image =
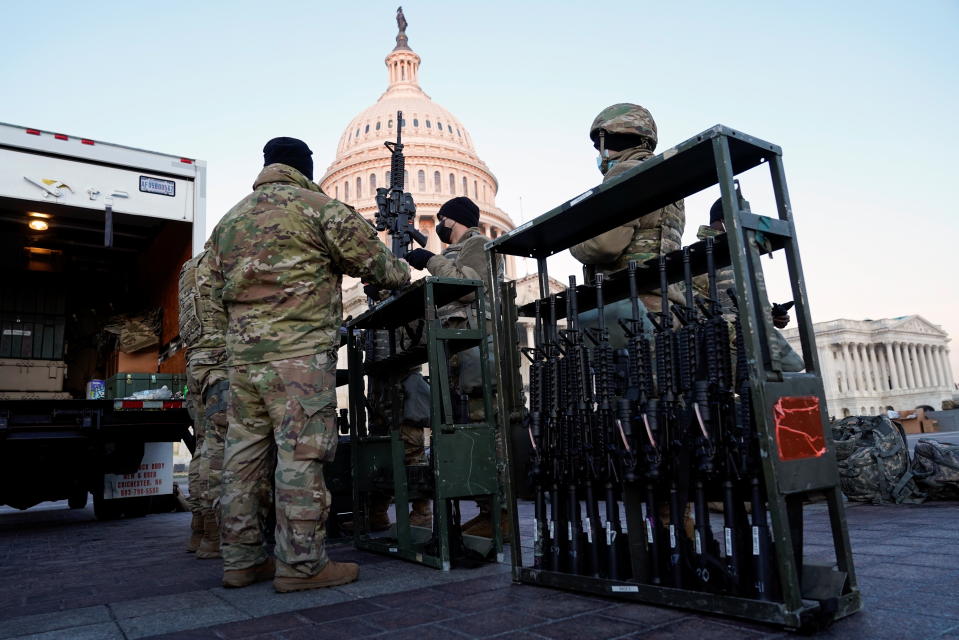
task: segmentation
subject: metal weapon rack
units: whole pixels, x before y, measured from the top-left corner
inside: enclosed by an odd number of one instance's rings
[[[355,547],[397,557],[447,571],[460,560],[470,563],[491,558],[502,559],[502,540],[499,523],[501,509],[494,440],[495,428],[491,388],[492,371],[482,367],[484,421],[474,422],[456,411],[450,380],[449,358],[454,354],[478,346],[481,362],[488,362],[487,334],[482,321],[479,326],[463,329],[444,328],[437,312],[443,305],[472,296],[475,318],[485,318],[483,286],[481,281],[426,276],[347,323],[349,376],[349,419],[352,449],[354,537]],[[399,406],[398,376],[423,363],[428,364],[431,402],[427,465],[406,465],[399,428],[400,410],[391,410],[390,435],[372,433],[368,423],[370,410],[363,376],[385,379],[393,390],[392,408]],[[363,332],[380,330],[401,331],[418,320],[423,322],[422,337],[406,350],[391,349],[387,357],[376,361],[365,350]],[[490,539],[461,534],[458,500],[478,497],[491,498],[494,538]],[[386,535],[378,536],[371,532],[369,518],[372,492],[395,496],[396,524]],[[408,502],[416,498],[433,498],[433,529],[409,525]]]
[[[554,322],[553,340],[560,345],[554,323],[565,317],[571,291],[549,295],[546,257],[719,183],[727,233],[630,269],[611,274],[605,281],[578,286],[572,315],[594,309],[605,304],[630,297],[630,280],[634,278],[633,292],[660,289],[663,279],[673,284],[707,272],[707,252],[717,268],[732,265],[736,279],[738,358],[745,386],[728,396],[729,405],[752,410],[741,435],[753,441],[747,479],[730,479],[714,472],[699,477],[713,496],[731,486],[723,511],[723,536],[714,536],[700,494],[694,536],[685,533],[689,494],[668,519],[653,505],[671,501],[670,487],[644,466],[643,449],[656,461],[658,446],[676,444],[669,432],[656,443],[639,418],[630,433],[616,417],[606,445],[640,458],[631,474],[607,480],[606,521],[624,511],[626,526],[596,528],[597,510],[591,512],[587,487],[545,486],[532,464],[530,483],[538,483],[532,532],[521,531],[515,481],[508,489],[515,543],[511,546],[514,581],[745,618],[797,629],[818,629],[861,609],[830,430],[827,426],[825,399],[780,148],[720,124],[641,163],[617,180],[602,184],[487,244],[488,266],[495,279],[495,263],[503,255],[530,257],[538,261],[540,299],[517,309],[511,283],[498,283],[494,290],[495,350],[500,357],[497,375],[497,397],[500,428],[507,429],[506,416],[522,412],[515,316],[536,317],[538,323]],[[768,346],[773,329],[760,256],[783,251],[787,261],[805,365],[803,373],[783,373],[778,351]],[[803,556],[803,503],[811,495],[826,499],[835,563],[815,564]],[[777,211],[775,216],[755,215],[738,196],[733,176],[764,163],[769,167]],[[529,456],[544,427],[527,411],[522,437],[505,438],[510,462]],[[611,565],[613,555],[592,556],[596,542],[604,553],[618,552],[618,566]],[[687,451],[684,464],[693,469],[697,453]],[[542,412],[561,411],[553,397]],[[697,439],[699,427],[689,418]],[[722,340],[729,342],[725,323]]]

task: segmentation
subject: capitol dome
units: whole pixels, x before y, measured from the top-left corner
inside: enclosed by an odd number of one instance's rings
[[[406,162],[405,190],[411,193],[417,207],[416,226],[428,236],[427,248],[438,254],[443,247],[434,234],[435,214],[443,203],[456,196],[469,196],[480,208],[480,229],[492,239],[514,227],[511,218],[495,205],[498,186],[495,176],[476,153],[471,136],[464,125],[446,109],[433,101],[419,86],[418,75],[421,58],[408,46],[404,21],[396,40],[396,46],[385,59],[388,75],[388,87],[375,103],[355,117],[345,129],[339,141],[336,157],[318,183],[326,194],[349,204],[371,221],[376,210],[375,196],[377,187],[389,187],[390,153],[383,142],[397,140],[397,111],[403,114],[402,140]],[[508,275],[513,276],[513,260],[509,259],[506,266]]]

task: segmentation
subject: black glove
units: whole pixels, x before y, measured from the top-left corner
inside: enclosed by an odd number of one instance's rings
[[[364,293],[368,299],[369,298],[375,301],[379,301],[381,293],[381,288],[376,285],[370,284],[365,284],[363,288]]]
[[[416,269],[421,270],[425,268],[429,259],[436,255],[432,252],[422,248],[417,248],[408,253],[405,258],[410,265],[412,267]]]

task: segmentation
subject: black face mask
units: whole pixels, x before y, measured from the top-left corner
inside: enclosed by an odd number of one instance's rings
[[[436,228],[436,233],[441,242],[448,244],[450,244],[452,235],[452,229],[444,224],[442,224]]]

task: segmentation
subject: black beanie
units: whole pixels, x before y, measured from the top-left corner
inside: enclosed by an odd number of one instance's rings
[[[709,219],[710,224],[719,221],[724,221],[724,214],[722,206],[722,199],[720,198],[715,201],[710,210]]]
[[[479,220],[479,209],[477,205],[467,197],[460,196],[449,200],[441,206],[437,214],[438,218],[449,218],[468,227],[474,227],[478,226]]]
[[[290,166],[299,171],[309,179],[313,180],[313,169],[312,152],[304,142],[298,139],[289,137],[276,137],[267,142],[263,149],[264,159],[264,166],[276,163],[280,163]]]

